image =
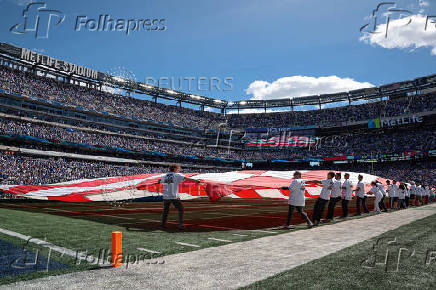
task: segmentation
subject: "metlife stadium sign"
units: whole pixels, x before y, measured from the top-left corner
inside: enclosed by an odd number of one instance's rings
[[[96,79],[98,78],[98,71],[88,68],[70,63],[37,53],[25,48],[22,48],[20,57],[21,59],[50,67],[59,71],[63,71],[69,73],[75,74],[81,76]]]
[[[410,124],[418,123],[422,123],[423,121],[423,117],[421,116],[412,115],[410,116],[401,117],[389,118],[378,118],[370,120],[368,120],[368,128],[377,128],[392,127]]]
[[[106,76],[105,74],[95,70],[82,66],[71,63],[44,55],[25,48],[21,48],[7,43],[0,43],[0,55],[5,55],[9,58],[11,57],[19,59],[24,61],[29,62],[35,65],[41,65],[52,69],[59,72],[63,72],[71,75],[75,75],[92,79],[99,80],[105,80]]]

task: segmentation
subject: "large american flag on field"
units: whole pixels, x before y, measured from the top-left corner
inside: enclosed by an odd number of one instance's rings
[[[303,136],[275,136],[277,137],[272,137],[268,139],[256,139],[252,140],[245,145],[248,146],[267,146],[271,147],[280,146],[301,147],[305,147],[314,146],[316,143],[316,139],[311,137]]]
[[[163,173],[137,175],[78,180],[46,185],[0,185],[0,191],[11,194],[36,199],[74,202],[107,201],[134,199],[161,195],[163,185],[158,183]],[[180,196],[183,200],[209,196],[210,201],[216,201],[222,198],[250,198],[263,199],[267,198],[284,199],[289,199],[289,191],[280,188],[290,186],[294,171],[252,171],[236,171],[221,173],[208,173],[204,174],[190,173],[182,174],[188,177],[201,181],[200,186],[190,181],[183,182],[179,188]],[[316,171],[301,171],[303,180],[320,180],[325,179],[328,171],[324,170]],[[306,189],[305,194],[306,198],[317,198],[320,193],[322,186],[314,183],[306,182]],[[366,185],[366,191],[370,190],[368,184],[377,179],[385,183],[384,179],[373,175],[363,174],[363,181]],[[350,173],[350,180],[356,186],[358,173]]]

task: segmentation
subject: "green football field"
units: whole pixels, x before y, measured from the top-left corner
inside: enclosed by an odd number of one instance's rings
[[[213,203],[205,199],[184,201],[185,214],[184,218],[186,230],[182,231],[177,230],[177,211],[172,207],[168,220],[168,227],[165,231],[159,228],[162,209],[162,202],[107,203],[20,202],[14,203],[0,203],[0,229],[11,231],[7,234],[0,232],[0,240],[41,255],[66,266],[61,269],[37,269],[31,273],[0,275],[0,284],[9,283],[15,281],[82,270],[94,269],[104,266],[103,260],[110,260],[111,242],[111,232],[121,231],[123,235],[123,248],[124,266],[128,265],[127,261],[133,263],[138,259],[149,259],[154,262],[160,262],[159,257],[171,254],[196,250],[203,248],[250,240],[269,235],[276,235],[289,231],[277,228],[284,224],[287,216],[287,202],[283,200],[246,200],[226,199]],[[44,241],[64,249],[70,250],[69,254],[61,251],[51,251],[50,247],[39,245],[36,241]],[[293,221],[298,225],[296,231],[307,228],[299,215],[295,214]],[[314,201],[309,199],[305,210],[311,215]],[[340,215],[341,210],[338,205],[335,214]],[[350,210],[352,214],[355,210],[352,206]],[[16,233],[25,236],[17,237]],[[83,257],[89,257],[88,261]]]
[[[414,222],[385,233],[375,238],[362,242],[340,251],[297,267],[293,269],[245,287],[242,289],[372,289],[436,289],[436,210],[434,215]],[[420,208],[414,208],[413,210],[420,210]]]

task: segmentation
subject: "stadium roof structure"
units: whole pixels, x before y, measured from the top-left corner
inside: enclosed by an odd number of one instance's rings
[[[109,86],[127,91],[151,96],[156,103],[158,99],[175,100],[180,107],[184,103],[199,105],[203,111],[205,106],[221,109],[222,114],[227,110],[256,109],[281,108],[286,107],[293,108],[296,106],[316,105],[320,107],[324,104],[340,102],[350,102],[360,100],[376,100],[385,97],[394,97],[430,88],[436,88],[436,74],[419,78],[412,80],[388,84],[378,87],[365,88],[346,92],[298,97],[292,97],[268,100],[251,100],[229,101],[174,90],[160,87],[112,75],[69,63],[65,61],[59,60],[22,48],[6,43],[0,43],[0,65],[10,65],[23,66],[35,71],[37,70],[55,75],[70,80],[87,83],[92,87],[101,88],[103,86]]]

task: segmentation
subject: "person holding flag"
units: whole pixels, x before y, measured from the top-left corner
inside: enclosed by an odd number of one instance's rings
[[[322,184],[322,189],[320,195],[315,204],[313,212],[313,219],[312,219],[315,226],[318,226],[321,220],[325,207],[325,206],[330,199],[331,191],[333,187],[333,178],[335,177],[335,173],[330,171],[327,175],[327,179],[321,180],[322,181],[316,180],[311,180],[305,181],[311,183]]]
[[[393,197],[391,205],[391,210],[393,206],[394,209],[399,209],[399,187],[396,180],[393,180],[392,189],[392,195]]]
[[[383,195],[382,193],[377,186],[377,184],[374,180],[372,183],[371,181],[371,186],[372,186],[368,194],[374,195],[375,196],[374,207],[374,212],[379,214],[380,212],[381,214],[380,205],[381,204],[379,204],[381,200]]]
[[[168,167],[170,172],[165,175],[160,179],[159,183],[163,184],[163,198],[164,206],[162,216],[162,220],[161,227],[165,229],[166,227],[166,223],[169,211],[169,208],[171,203],[177,208],[178,212],[178,226],[179,230],[184,230],[183,217],[184,209],[182,204],[180,200],[179,191],[179,184],[187,180],[191,181],[200,185],[200,181],[194,179],[188,178],[179,173],[182,167],[178,164],[172,164]]]
[[[331,195],[328,207],[328,211],[325,222],[329,222],[333,220],[334,220],[334,210],[337,202],[341,200],[342,190],[342,186],[341,175],[340,171],[335,174],[335,178],[333,182],[333,186],[332,188]]]
[[[385,204],[384,199],[386,196],[386,191],[382,183],[381,182],[376,180],[377,186],[381,193],[382,193],[382,197],[379,204],[380,209],[386,212],[388,211]]]
[[[342,185],[342,216],[340,217],[344,218],[348,217],[348,207],[349,201],[351,201],[353,197],[352,195],[353,191],[353,185],[351,181],[349,179],[350,175],[349,173],[345,173],[344,175],[344,179],[345,179]]]
[[[363,178],[363,176],[362,175],[358,175],[358,182],[355,190],[357,198],[356,201],[356,205],[357,211],[356,216],[360,216],[361,214],[361,206],[363,207],[364,213],[369,213],[369,211],[366,204],[366,198],[367,198],[365,194],[364,183],[362,182]]]
[[[410,184],[410,193],[409,206],[414,206],[414,204],[416,201],[416,186],[414,181],[411,181]]]
[[[304,211],[305,201],[305,184],[301,177],[301,172],[295,171],[293,175],[293,180],[288,188],[286,187],[282,187],[283,191],[289,189],[288,212],[287,221],[284,228],[291,229],[295,227],[291,225],[291,221],[295,208],[307,223],[308,228],[311,228],[313,225],[308,216]]]

